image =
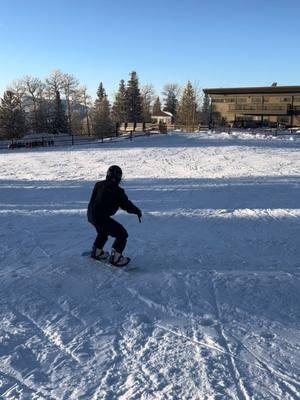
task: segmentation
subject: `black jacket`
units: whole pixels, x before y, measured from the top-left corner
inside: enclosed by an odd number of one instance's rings
[[[121,208],[129,213],[136,214],[138,215],[140,211],[128,198],[124,190],[116,183],[109,180],[105,180],[96,183],[94,188],[92,194],[88,207],[87,215],[88,217],[88,221],[93,224],[100,224],[108,218],[113,215]]]

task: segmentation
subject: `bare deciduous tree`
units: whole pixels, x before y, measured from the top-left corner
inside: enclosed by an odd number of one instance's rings
[[[63,89],[64,81],[63,75],[64,75],[60,70],[56,69],[51,72],[51,74],[46,79],[46,85],[49,97],[50,95],[53,100],[56,96],[57,91],[59,92]]]
[[[25,76],[22,80],[23,85],[24,85],[26,96],[28,96],[31,102],[30,107],[32,104],[33,110],[33,118],[34,122],[30,124],[32,129],[36,132],[38,131],[41,125],[42,125],[39,117],[41,113],[39,113],[43,96],[43,93],[44,85],[40,79],[35,77],[29,76]]]
[[[23,99],[26,92],[26,87],[25,89],[24,83],[22,79],[17,79],[19,80],[14,80],[7,90],[13,92],[15,96],[18,100],[19,104],[21,110],[23,110]]]
[[[76,90],[78,89],[79,81],[71,74],[67,74],[67,73],[62,75],[62,85],[64,92],[67,108],[68,129],[70,134],[72,131],[72,116],[73,110],[72,108],[74,96],[76,95]]]
[[[92,97],[88,95],[86,86],[81,86],[83,87],[79,87],[74,96],[76,96],[76,100],[74,100],[84,107],[84,116],[85,124],[82,124],[86,126],[86,131],[89,136],[91,135],[90,113],[90,112],[92,105],[91,98]],[[84,126],[83,131],[85,131],[85,127]]]
[[[144,122],[151,122],[151,109],[155,96],[155,91],[153,85],[149,84],[148,84],[141,87],[142,106],[142,110],[143,118]]]

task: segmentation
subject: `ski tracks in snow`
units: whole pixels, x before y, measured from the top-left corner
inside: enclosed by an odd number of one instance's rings
[[[231,385],[235,383],[236,389],[236,398],[246,400],[250,398],[247,393],[241,381],[239,373],[235,364],[234,357],[228,345],[227,340],[220,324],[217,306],[215,303],[215,321],[210,317],[206,316],[202,317],[194,313],[194,305],[189,293],[191,287],[191,282],[201,290],[197,285],[197,280],[194,275],[187,274],[187,277],[182,281],[183,285],[183,293],[186,297],[187,305],[187,310],[183,312],[173,306],[163,305],[141,294],[135,289],[127,287],[127,290],[136,298],[145,304],[151,310],[155,309],[156,319],[150,322],[147,318],[147,323],[154,328],[158,329],[163,332],[163,337],[170,337],[172,346],[186,348],[189,355],[192,350],[192,358],[189,359],[188,364],[189,373],[186,378],[187,383],[192,376],[193,387],[192,391],[193,397],[198,399],[214,397],[218,395],[226,397],[235,396],[234,391]],[[165,316],[181,320],[185,327],[178,328],[171,328],[169,321],[163,322]],[[203,336],[203,326],[205,331],[210,330],[216,331],[212,341],[206,333],[204,340],[198,340],[198,335]],[[231,379],[222,365],[222,357],[227,358],[227,362],[230,366],[229,371],[231,370]],[[128,364],[128,357],[136,358],[136,351],[131,353],[126,352],[126,364]],[[185,335],[182,329],[190,331],[192,336]],[[123,344],[133,339],[129,337],[124,337]],[[186,398],[184,392],[176,395],[182,398]],[[151,337],[159,348],[158,339]],[[174,348],[169,350],[172,355],[175,352]],[[142,370],[145,372],[144,360]],[[180,374],[186,373],[182,368]],[[176,363],[184,363],[182,359]],[[159,352],[162,357],[162,348]],[[201,279],[201,274],[196,277]],[[195,287],[192,295],[195,295]],[[141,339],[137,342],[141,345]],[[213,290],[210,294],[214,295]]]
[[[230,359],[231,369],[236,382],[239,395],[238,394],[238,399],[243,399],[247,400],[253,398],[253,382],[251,382],[249,374],[251,369],[255,372],[260,371],[269,376],[273,382],[273,386],[276,382],[281,393],[279,396],[278,392],[272,391],[272,388],[264,387],[265,391],[270,393],[272,397],[280,399],[298,399],[300,391],[300,382],[294,378],[274,367],[260,356],[256,354],[245,345],[242,340],[238,338],[233,334],[225,329],[222,324],[224,317],[220,305],[220,301],[218,298],[218,286],[217,288],[218,275],[222,276],[227,272],[223,271],[222,273],[215,272],[212,276],[211,283],[218,323],[217,324],[220,337],[222,338],[223,346]],[[239,351],[243,350],[244,356],[233,353],[232,345]],[[239,368],[246,366],[247,370],[243,372],[243,379]],[[247,360],[244,355],[248,353],[253,361]],[[251,383],[252,388],[246,387]],[[254,383],[257,378],[253,378]],[[234,345],[238,343],[238,347]]]
[[[202,273],[192,275],[188,273],[184,281],[187,304],[187,309],[183,311],[177,309],[176,305],[164,305],[141,294],[135,289],[127,287],[128,291],[152,310],[156,310],[158,321],[151,324],[176,338],[180,338],[187,346],[191,345],[194,350],[194,359],[198,363],[199,381],[194,375],[194,383],[198,382],[197,388],[194,394],[202,398],[210,393],[214,396],[218,394],[218,383],[214,378],[217,370],[224,362],[219,359],[224,356],[227,360],[228,370],[231,374],[232,381],[236,387],[235,394],[226,376],[225,369],[218,377],[220,384],[223,378],[225,383],[220,393],[223,391],[223,396],[231,396],[246,400],[251,399],[254,393],[254,386],[248,375],[252,369],[254,374],[253,380],[257,379],[259,373],[263,372],[271,377],[271,381],[275,379],[280,387],[282,399],[296,399],[299,392],[299,383],[291,377],[275,369],[265,361],[251,351],[238,339],[224,328],[222,322],[223,318],[221,309],[219,304],[217,282],[218,274],[210,272],[206,274]],[[194,312],[194,308],[199,305],[191,299],[189,292],[197,280],[203,279],[205,275],[209,277],[210,282],[207,289],[206,300],[210,299],[215,315],[214,320],[210,318],[201,318]],[[183,322],[185,327],[172,327],[169,322],[163,323],[165,315]],[[204,325],[213,327],[212,341],[207,342],[209,336],[205,335],[205,340],[199,340],[198,335],[203,338],[203,329]],[[277,394],[270,388],[264,387],[263,392],[276,398]],[[251,356],[252,361],[237,353],[242,349]],[[192,293],[194,297],[198,292],[194,286]],[[190,326],[190,335],[183,332]],[[178,345],[177,339],[174,344]]]
[[[297,378],[299,345],[293,340],[297,325],[298,236],[299,231],[297,147],[255,146],[255,141],[250,140],[242,145],[226,136],[225,147],[220,139],[180,134],[167,137],[147,138],[140,146],[138,141],[77,150],[44,152],[25,152],[4,154],[4,179],[14,179],[9,185],[3,181],[0,235],[1,284],[0,371],[1,378],[0,395],[5,399],[26,398],[52,400],[141,400],[199,400],[298,399],[300,388]],[[125,167],[129,190],[146,213],[139,231],[129,217],[126,223],[133,232],[131,244],[139,263],[145,261],[140,272],[111,271],[79,256],[88,241],[81,238],[90,234],[82,215],[91,185],[89,180],[96,180],[116,158]],[[276,305],[268,311],[260,292]],[[77,207],[70,215],[61,208],[74,203]],[[28,183],[27,179],[41,179],[38,185]],[[253,302],[254,308],[248,307],[243,303]],[[77,179],[76,184],[68,183],[68,179]]]

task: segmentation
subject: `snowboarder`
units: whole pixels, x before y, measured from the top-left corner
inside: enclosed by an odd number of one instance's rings
[[[97,182],[94,187],[87,211],[88,221],[95,227],[97,234],[90,256],[100,261],[108,259],[111,264],[120,267],[127,265],[130,261],[130,257],[124,257],[122,254],[126,245],[128,234],[125,228],[111,217],[121,208],[129,213],[136,214],[141,222],[142,213],[140,209],[135,206],[128,198],[124,190],[119,185],[122,178],[122,171],[120,167],[116,165],[112,165],[108,169],[105,180]],[[115,238],[110,255],[102,249],[108,239],[108,235]]]

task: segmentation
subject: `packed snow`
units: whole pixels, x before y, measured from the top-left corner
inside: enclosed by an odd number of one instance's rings
[[[266,137],[262,135],[195,133],[174,133],[85,146],[6,150],[0,153],[0,397],[4,399],[110,400],[209,399],[300,399],[300,139]],[[94,228],[86,221],[86,209],[94,183],[103,178],[108,167],[113,164],[119,164],[124,172],[123,186],[129,197],[143,212],[142,224],[135,216],[120,212],[115,217],[130,233],[125,254],[132,256],[132,265],[139,268],[127,272],[100,264],[80,254],[91,248],[95,235]]]

